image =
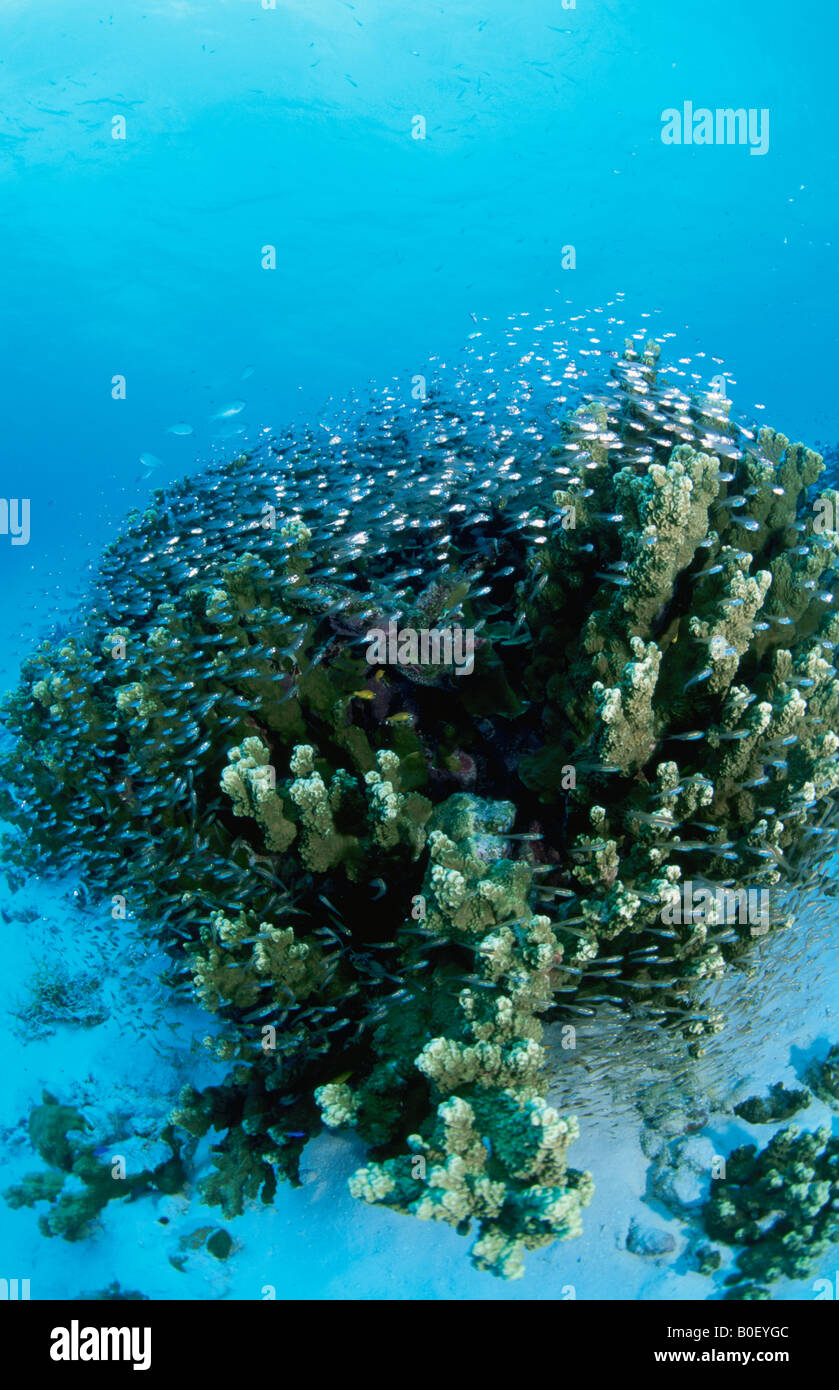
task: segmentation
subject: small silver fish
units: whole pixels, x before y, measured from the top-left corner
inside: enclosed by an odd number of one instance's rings
[[[241,413],[245,408],[246,402],[237,400],[230,403],[219,410],[211,417],[214,420],[227,420]]]

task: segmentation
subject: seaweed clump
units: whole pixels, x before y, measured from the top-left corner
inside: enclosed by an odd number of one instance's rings
[[[102,981],[92,970],[71,971],[61,960],[39,960],[26,983],[26,994],[18,1000],[10,1011],[15,1021],[14,1027],[18,1035],[30,1039],[42,1038],[53,1034],[59,1026],[90,1028],[99,1025],[108,1018],[108,1010],[101,993]]]
[[[658,345],[630,343],[609,377],[558,424],[538,408],[519,362],[487,392],[492,354],[403,412],[388,394],[368,416],[277,439],[161,493],[107,550],[78,629],[37,650],[2,712],[16,745],[1,767],[6,860],[21,871],[82,865],[88,886],[142,920],[170,952],[172,990],[193,995],[216,1020],[211,1045],[230,1069],[219,1085],[183,1092],[172,1121],[192,1134],[221,1133],[202,1194],[231,1217],[297,1175],[301,1150],[320,1126],[354,1126],[371,1156],[351,1182],[356,1196],[466,1231],[476,1224],[475,1264],[507,1278],[522,1273],[524,1251],[578,1233],[592,1180],[566,1165],[576,1126],[544,1099],[542,1023],[590,1014],[602,999],[684,1029],[696,1044],[720,1019],[701,1005],[701,990],[789,915],[788,898],[821,874],[835,844],[839,692],[834,661],[839,625],[833,606],[839,538],[814,512],[820,456],[777,433],[734,425],[723,396],[686,393],[658,364]]]

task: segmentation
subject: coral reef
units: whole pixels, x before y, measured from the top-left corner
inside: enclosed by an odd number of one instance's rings
[[[591,1200],[591,1178],[565,1167],[565,1149],[577,1132],[576,1123],[561,1119],[539,1094],[539,1074],[544,1060],[538,1016],[551,1003],[551,974],[563,957],[548,917],[530,914],[527,905],[533,872],[528,864],[505,859],[503,835],[512,824],[516,808],[509,803],[482,802],[466,794],[455,794],[434,811],[429,822],[428,863],[420,897],[425,906],[424,927],[430,937],[467,946],[473,956],[474,974],[448,977],[452,992],[440,1008],[433,997],[445,980],[407,990],[394,1019],[385,1018],[374,1039],[384,1058],[361,1088],[331,1084],[315,1092],[328,1126],[353,1123],[376,1144],[383,1135],[383,1097],[394,1119],[424,1076],[435,1116],[423,1131],[407,1136],[407,1152],[360,1170],[350,1183],[356,1197],[468,1230],[476,1220],[479,1233],[471,1254],[475,1265],[512,1279],[523,1272],[523,1251],[580,1233],[580,1210]]]
[[[835,1110],[839,1109],[839,1044],[833,1044],[823,1061],[814,1063],[807,1070],[804,1078],[816,1096]]]
[[[727,1300],[767,1300],[773,1298],[772,1287],[780,1278],[803,1279],[813,1272],[819,1259],[839,1238],[839,1140],[826,1125],[810,1132],[793,1125],[776,1129],[762,1149],[753,1144],[738,1146],[724,1159],[710,1135],[684,1134],[673,1140],[642,1145],[653,1161],[648,1176],[648,1192],[686,1222],[689,1261],[699,1273],[711,1277],[723,1266],[723,1252],[706,1238],[731,1248],[734,1270],[724,1278],[722,1297]],[[734,1115],[752,1125],[779,1124],[812,1105],[815,1096],[806,1088],[788,1088],[780,1082],[770,1085],[767,1096],[753,1096],[733,1106]],[[813,1064],[805,1074],[816,1092],[823,1075],[828,1079],[819,1099],[836,1105],[830,1086],[838,1048],[832,1046],[824,1062]],[[661,1140],[656,1130],[647,1131],[647,1135]],[[699,1128],[710,1118],[706,1113]]]
[[[703,994],[728,968],[746,966],[755,941],[789,921],[797,892],[824,877],[836,842],[839,702],[834,602],[839,536],[818,510],[820,456],[777,433],[734,424],[723,396],[687,394],[658,363],[658,345],[631,343],[602,388],[549,428],[517,398],[492,411],[432,392],[410,412],[380,409],[333,430],[282,436],[154,497],[107,550],[76,630],[38,648],[2,709],[15,746],[0,765],[0,812],[11,827],[2,846],[12,874],[81,866],[88,889],[138,918],[171,956],[170,988],[197,999],[215,1020],[208,1045],[229,1069],[218,1085],[183,1092],[171,1122],[192,1135],[218,1134],[202,1194],[232,1219],[252,1200],[271,1201],[279,1177],[297,1181],[301,1151],[318,1128],[354,1127],[370,1151],[351,1188],[360,1199],[475,1232],[474,1264],[508,1278],[522,1273],[523,1252],[578,1233],[592,1180],[565,1163],[577,1126],[545,1101],[543,1023],[591,1014],[602,1000],[682,1030],[695,1048],[722,1022]],[[425,662],[416,635],[433,631],[437,658]],[[453,635],[467,633],[474,660],[459,663]]]
[[[41,1104],[34,1107],[29,1117],[29,1141],[47,1167],[25,1175],[21,1183],[7,1188],[2,1195],[11,1208],[32,1207],[41,1202],[48,1202],[48,1211],[39,1217],[38,1225],[42,1235],[77,1241],[88,1237],[97,1218],[109,1201],[133,1197],[150,1190],[165,1192],[177,1191],[184,1182],[178,1143],[167,1129],[156,1143],[145,1148],[142,1163],[121,1153],[106,1158],[102,1152],[102,1135],[91,1134],[91,1128],[83,1114],[72,1106],[62,1105],[53,1095],[44,1091]]]
[[[734,1114],[752,1124],[763,1124],[780,1121],[785,1121],[809,1105],[811,1098],[810,1092],[806,1088],[789,1090],[781,1083],[776,1083],[771,1086],[767,1097],[752,1097],[734,1106]]]
[[[649,983],[682,999],[687,981],[717,976],[745,941],[784,921],[784,889],[809,873],[814,846],[835,840],[839,691],[833,660],[839,631],[830,584],[839,551],[837,532],[818,529],[808,495],[822,468],[819,456],[770,430],[733,437],[725,398],[710,396],[691,402],[676,388],[662,388],[657,379],[658,347],[650,343],[641,355],[630,352],[619,374],[620,407],[594,402],[577,410],[565,449],[569,481],[555,496],[574,527],[557,526],[541,554],[529,624],[539,639],[528,674],[529,691],[543,711],[546,745],[522,760],[521,775],[548,803],[560,797],[557,767],[575,764],[579,777],[570,798],[565,835],[577,882],[589,889],[581,909],[591,945],[631,931],[645,941],[645,928],[672,927],[664,980],[659,961],[651,961]],[[714,1019],[696,1019],[692,1027],[715,1026]]]
[[[734,1150],[727,1160],[725,1178],[715,1181],[713,1194],[703,1211],[704,1229],[712,1239],[743,1247],[737,1258],[737,1272],[727,1278],[729,1299],[770,1297],[768,1286],[779,1277],[802,1278],[809,1274],[817,1257],[827,1251],[839,1237],[839,1183],[837,1173],[839,1142],[826,1126],[809,1133],[790,1126],[774,1134],[761,1151],[751,1144]]]

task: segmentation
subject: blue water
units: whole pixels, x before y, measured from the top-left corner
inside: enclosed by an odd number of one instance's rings
[[[836,439],[835,318],[831,296],[837,186],[832,107],[837,19],[833,5],[711,1],[668,6],[633,0],[563,9],[557,0],[409,4],[304,0],[265,11],[257,0],[186,4],[20,2],[0,4],[3,318],[5,329],[3,474],[10,494],[32,496],[31,545],[0,552],[4,590],[12,607],[3,649],[26,649],[14,618],[49,599],[38,585],[48,571],[70,585],[127,506],[143,499],[137,457],[147,451],[163,458],[169,478],[209,455],[206,418],[230,399],[246,398],[248,424],[277,423],[331,395],[452,352],[471,328],[470,312],[492,321],[568,298],[587,308],[619,291],[726,360],[744,400],[765,401],[787,430],[818,439]],[[660,143],[661,111],[684,102],[771,110],[771,146],[766,157],[751,157],[745,148],[672,148]],[[195,421],[196,437],[166,436],[169,425]],[[561,247],[575,245],[578,268],[562,272]],[[261,270],[260,250],[276,245],[277,270]],[[126,400],[111,400],[113,375],[126,376]],[[427,139],[412,139],[412,117],[425,116]],[[126,140],[112,139],[112,117],[125,116]]]
[[[733,399],[798,438],[834,445],[839,439],[836,367],[835,249],[837,202],[835,75],[839,13],[827,0],[684,0],[680,3],[510,0],[279,0],[273,10],[256,0],[83,0],[0,0],[0,254],[4,353],[2,479],[5,496],[31,498],[31,539],[17,548],[0,535],[0,671],[6,684],[41,632],[72,606],[105,540],[152,489],[294,418],[317,418],[329,399],[454,356],[476,325],[501,333],[511,314],[549,312],[558,320],[622,296],[629,327],[678,332],[681,343],[723,361]],[[771,139],[764,157],[737,147],[669,147],[661,142],[661,112],[690,100],[697,106],[769,109]],[[246,406],[226,422],[211,418],[236,400]],[[143,478],[142,454],[161,459],[150,480]],[[420,1274],[409,1292],[442,1292]],[[276,269],[261,267],[264,246],[276,247]],[[50,1079],[46,1055],[29,1088]],[[561,268],[567,246],[575,247],[576,268]],[[125,400],[111,397],[117,376],[125,378]],[[190,436],[167,432],[181,421],[194,426]],[[112,138],[118,117],[125,120],[125,139]],[[389,1261],[385,1236],[374,1260]],[[412,137],[422,116],[426,139]]]

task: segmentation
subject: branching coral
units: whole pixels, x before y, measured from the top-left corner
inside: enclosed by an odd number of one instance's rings
[[[467,795],[454,795],[436,810],[430,822],[429,860],[420,900],[427,904],[426,929],[431,936],[465,944],[474,956],[475,972],[450,1004],[447,1031],[428,1040],[416,1057],[400,1056],[400,1080],[406,1091],[423,1075],[429,1086],[431,1113],[419,1132],[407,1135],[406,1151],[357,1172],[350,1185],[355,1196],[467,1230],[474,1219],[479,1235],[471,1253],[476,1266],[510,1278],[523,1274],[523,1251],[577,1234],[592,1191],[591,1177],[566,1169],[564,1150],[577,1133],[575,1122],[560,1119],[539,1094],[539,1075],[544,1061],[538,1017],[551,1001],[551,974],[562,956],[548,918],[531,914],[526,904],[532,876],[529,865],[504,858],[502,833],[512,824],[514,806],[479,802]],[[373,1076],[373,1089],[328,1086],[317,1092],[327,1124],[362,1123],[382,1078],[380,1071]],[[422,1015],[430,1006],[423,990],[416,990],[400,1009]],[[392,1056],[398,1041],[385,1022],[377,1038]]]
[[[567,829],[574,878],[588,891],[580,909],[597,940],[631,932],[640,938],[661,919],[662,903],[683,897],[685,883],[712,890],[726,881],[754,891],[753,911],[696,921],[670,914],[672,948],[664,975],[652,963],[648,982],[681,1008],[685,981],[716,975],[747,938],[785,921],[784,892],[805,879],[835,841],[836,739],[839,693],[834,660],[839,624],[833,612],[833,588],[839,544],[835,530],[819,527],[809,491],[822,468],[819,456],[769,430],[745,434],[728,425],[728,403],[716,396],[694,400],[658,380],[656,345],[650,344],[641,358],[631,350],[617,375],[618,401],[586,406],[569,421],[559,455],[570,478],[555,494],[558,520],[575,515],[575,526],[557,525],[539,558],[540,576],[529,611],[530,629],[540,636],[528,674],[529,692],[542,708],[547,744],[522,760],[522,776],[547,804],[558,800],[557,766],[578,766]]]

